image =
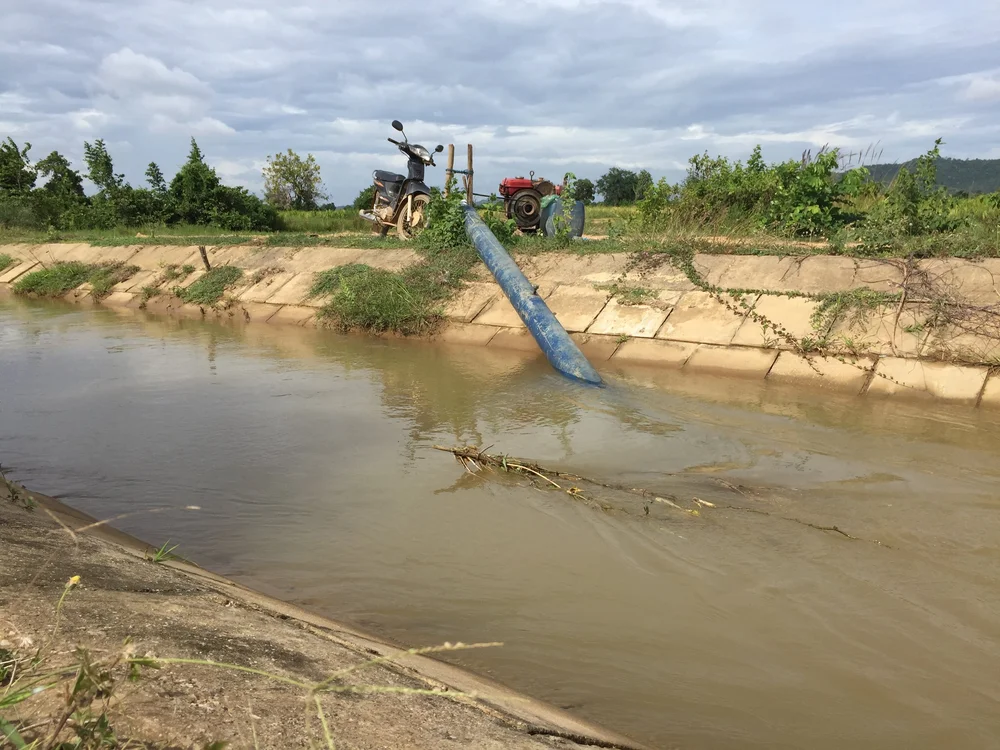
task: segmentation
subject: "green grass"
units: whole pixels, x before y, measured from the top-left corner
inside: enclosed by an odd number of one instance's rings
[[[312,297],[331,297],[319,314],[322,318],[344,330],[358,329],[374,333],[390,332],[405,335],[424,333],[441,319],[441,306],[464,282],[473,266],[478,262],[478,257],[471,247],[433,250],[416,246],[423,257],[422,261],[398,272],[377,269],[363,264],[348,264],[317,273],[311,292]]]
[[[150,549],[147,553],[147,558],[150,562],[159,563],[171,560],[178,559],[173,553],[179,545],[174,545],[170,546],[169,540],[159,548],[154,550]]]
[[[15,283],[13,290],[17,294],[41,297],[55,297],[62,296],[87,281],[93,269],[91,265],[73,261],[74,262],[58,263],[44,269],[30,273]]]
[[[357,211],[352,208],[345,208],[331,211],[297,211],[289,210],[280,212],[281,226],[284,231],[304,233],[313,232],[370,232],[370,224],[360,217]]]
[[[105,264],[100,264],[93,268],[88,280],[92,285],[92,296],[99,300],[108,296],[115,285],[130,278],[142,269],[138,266],[130,265],[120,262]]]
[[[209,306],[215,305],[223,296],[226,291],[237,283],[243,276],[243,270],[234,266],[223,265],[213,268],[186,288],[176,290],[177,296],[184,301],[193,304]]]
[[[5,253],[0,253],[0,272],[1,272],[14,265],[17,260],[10,255]]]
[[[124,264],[120,262],[100,264],[86,264],[81,262],[71,261],[54,265],[28,274],[13,285],[16,294],[40,297],[60,297],[84,283],[89,283],[93,286],[92,295],[99,300],[111,293],[112,286],[128,279],[141,269],[137,266]]]
[[[640,286],[627,284],[623,282],[616,282],[609,284],[596,284],[595,289],[608,291],[618,303],[628,306],[640,305],[648,303],[657,298],[658,294],[655,290]]]

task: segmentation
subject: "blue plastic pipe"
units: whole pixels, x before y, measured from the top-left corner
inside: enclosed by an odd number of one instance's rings
[[[551,364],[558,372],[570,378],[589,384],[603,385],[602,379],[564,329],[506,250],[471,206],[465,205],[465,225],[467,233],[480,256]]]

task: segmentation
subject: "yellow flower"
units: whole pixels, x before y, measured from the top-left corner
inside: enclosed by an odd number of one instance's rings
[[[71,587],[76,585],[80,583],[81,579],[80,575],[75,575],[70,578],[68,582],[68,586]]]

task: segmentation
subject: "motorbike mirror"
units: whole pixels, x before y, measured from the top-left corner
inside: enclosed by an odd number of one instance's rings
[[[435,152],[439,153],[443,151],[444,149],[443,145],[440,145],[440,144],[435,148]]]
[[[403,126],[401,122],[397,120],[393,120],[391,124],[394,129],[398,131],[403,132]]]

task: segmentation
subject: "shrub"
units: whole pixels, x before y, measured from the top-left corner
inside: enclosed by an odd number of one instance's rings
[[[357,328],[376,333],[391,331],[406,335],[420,332],[426,328],[433,318],[429,302],[426,296],[410,288],[402,274],[375,268],[362,264],[349,264],[317,274],[312,290],[313,296],[330,295],[330,300],[323,308],[321,316],[331,320],[344,330]]]

